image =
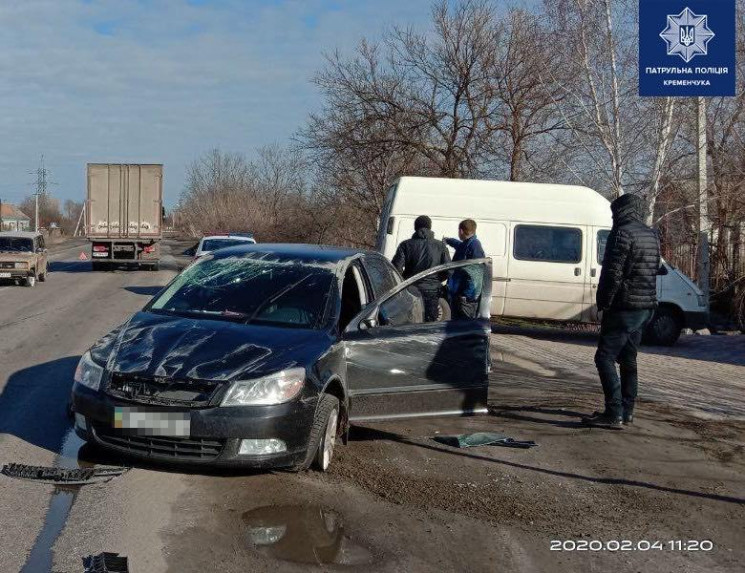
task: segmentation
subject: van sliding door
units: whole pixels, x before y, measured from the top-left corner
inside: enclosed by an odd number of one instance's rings
[[[584,243],[585,232],[578,226],[552,225],[526,223],[512,223],[511,228],[512,243],[509,260],[509,281],[506,286],[505,316],[568,321],[581,321],[585,304],[586,260],[588,255]]]

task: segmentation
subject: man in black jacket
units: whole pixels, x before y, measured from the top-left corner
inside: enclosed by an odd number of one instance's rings
[[[660,266],[660,254],[657,234],[643,223],[644,204],[640,197],[633,195],[623,195],[611,203],[613,226],[607,241],[597,293],[597,307],[602,313],[600,338],[595,359],[605,397],[605,410],[582,419],[588,425],[617,428],[632,422],[638,382],[637,371],[637,352],[644,329],[651,319],[657,305],[656,286],[658,270]],[[620,366],[620,381],[615,365],[617,361]]]
[[[414,224],[415,231],[411,239],[403,241],[399,246],[392,260],[393,264],[402,275],[405,280],[435,266],[450,262],[450,255],[445,245],[440,241],[435,239],[431,229],[432,223],[430,218],[426,216],[418,216]],[[426,322],[433,322],[437,320],[439,313],[439,299],[442,281],[447,279],[447,272],[439,276],[432,276],[419,281],[416,285],[422,296],[424,304],[424,318]]]

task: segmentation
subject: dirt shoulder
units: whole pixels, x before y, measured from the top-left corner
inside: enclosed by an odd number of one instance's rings
[[[260,570],[304,570],[307,566],[269,559],[250,542],[242,515],[258,506],[321,505],[340,517],[348,540],[367,549],[374,561],[357,569],[376,571],[655,571],[737,571],[745,557],[742,541],[745,519],[745,421],[704,420],[678,408],[646,400],[639,405],[637,424],[621,431],[583,428],[578,416],[598,407],[599,387],[575,373],[556,374],[551,359],[535,351],[530,359],[507,353],[500,338],[520,335],[494,336],[490,416],[402,421],[355,428],[348,446],[340,448],[331,472],[325,475],[276,473],[245,476],[197,476],[188,495],[180,497],[175,515],[189,515],[189,525],[182,520],[168,535],[168,562],[170,571],[202,570],[218,561],[225,571]],[[539,447],[527,450],[490,447],[455,449],[433,441],[434,435],[492,431],[539,443]],[[634,549],[640,541],[642,551],[551,551],[551,541],[629,541]],[[712,551],[678,550],[675,540],[711,540]],[[658,540],[662,549],[642,550]],[[196,550],[209,539],[210,551]]]

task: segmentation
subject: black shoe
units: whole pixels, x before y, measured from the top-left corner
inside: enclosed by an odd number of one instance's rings
[[[594,412],[592,416],[587,416],[582,418],[583,423],[590,426],[617,429],[622,429],[623,421],[621,417],[603,412]]]
[[[634,418],[634,416],[633,412],[624,412],[622,420],[624,425],[633,424]]]

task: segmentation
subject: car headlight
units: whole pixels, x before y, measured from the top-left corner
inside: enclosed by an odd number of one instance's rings
[[[269,405],[284,403],[294,398],[300,393],[305,381],[305,368],[292,368],[259,378],[251,380],[234,381],[220,405],[224,406]]]
[[[24,262],[15,262],[14,267],[17,269],[24,269],[28,268],[28,263]]]
[[[93,390],[98,390],[104,373],[104,368],[94,362],[91,357],[90,352],[86,352],[81,358],[76,369],[74,377],[74,381]]]

